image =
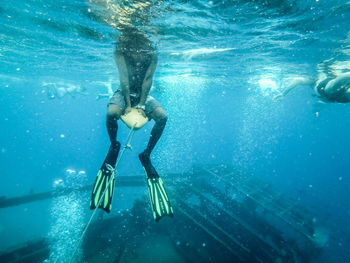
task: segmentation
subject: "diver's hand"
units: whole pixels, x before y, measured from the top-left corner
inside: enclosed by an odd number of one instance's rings
[[[126,115],[131,112],[132,108],[129,106],[127,106],[125,110],[124,116],[125,115]]]
[[[139,114],[143,116],[145,118],[146,118],[145,109],[145,105],[144,104],[142,105],[138,104],[135,108],[137,109]]]
[[[140,109],[138,109],[139,114],[141,114],[145,119],[146,117],[146,112],[145,114],[144,110]]]

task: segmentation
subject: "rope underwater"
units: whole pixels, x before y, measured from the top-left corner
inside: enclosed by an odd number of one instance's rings
[[[69,262],[72,263],[81,243],[93,219],[97,211],[110,184],[113,180],[110,180],[107,185],[99,200],[99,201],[90,218],[86,226],[79,239],[76,247]],[[120,161],[121,160],[126,149],[132,149],[131,144],[130,144],[132,139],[135,132],[135,127],[137,123],[135,123],[131,128],[126,140],[126,143],[125,143],[117,161],[114,169],[110,164],[107,168],[112,171],[112,177],[114,178],[117,171],[117,168]]]

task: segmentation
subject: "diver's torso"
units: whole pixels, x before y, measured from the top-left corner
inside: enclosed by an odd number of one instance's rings
[[[141,95],[142,85],[143,82],[148,68],[149,68],[151,61],[151,56],[149,55],[136,54],[131,57],[125,57],[128,73],[129,80],[130,94],[132,94],[138,97]]]

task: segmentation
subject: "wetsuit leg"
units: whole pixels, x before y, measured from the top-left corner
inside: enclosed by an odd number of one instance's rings
[[[167,120],[167,116],[165,112],[162,107],[157,107],[152,113],[152,117],[155,121],[155,124],[151,132],[151,135],[146,149],[144,152],[145,155],[150,156],[150,155],[161,136],[166,125]]]

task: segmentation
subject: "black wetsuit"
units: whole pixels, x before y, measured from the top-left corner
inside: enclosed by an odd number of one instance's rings
[[[349,102],[349,101],[345,94],[344,89],[339,89],[334,92],[335,93],[330,94],[325,92],[326,85],[330,82],[329,81],[333,80],[335,78],[329,78],[329,77],[319,83],[316,87],[316,89],[320,97],[330,102],[338,102],[342,103]]]

